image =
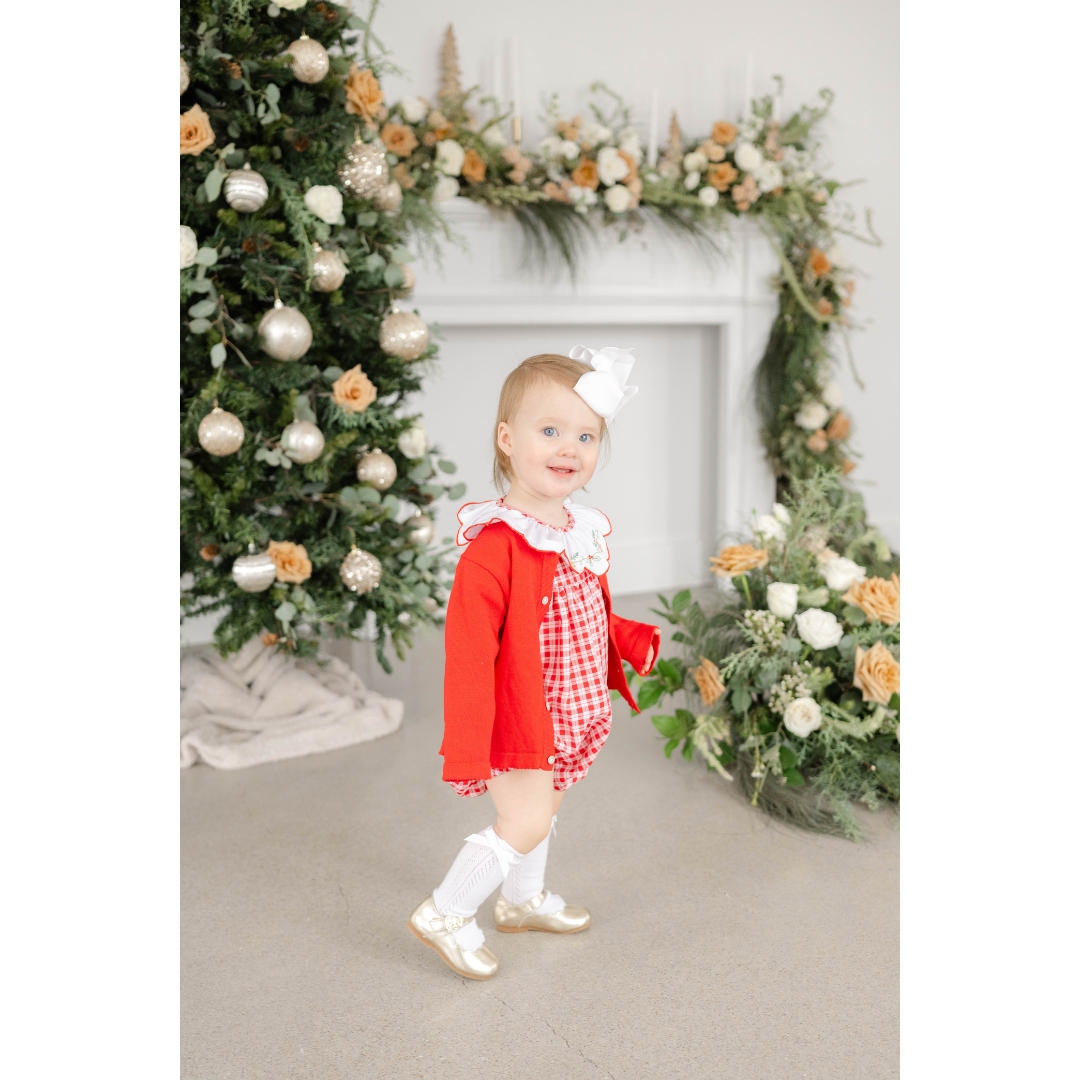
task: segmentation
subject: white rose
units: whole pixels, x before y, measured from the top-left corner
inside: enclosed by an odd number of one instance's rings
[[[630,170],[630,166],[615,147],[603,147],[597,155],[597,168],[600,181],[607,186],[615,184],[626,177]]]
[[[279,8],[292,11],[298,10],[306,5],[306,0],[275,0]]]
[[[750,142],[742,142],[736,147],[734,158],[738,167],[744,171],[753,172],[761,167],[763,160],[761,151]]]
[[[821,571],[829,588],[843,593],[856,583],[866,579],[866,569],[846,557],[837,557],[826,560],[821,566]]]
[[[759,188],[765,193],[783,185],[783,175],[779,165],[770,161],[762,164],[756,171],[755,175]]]
[[[797,607],[799,588],[797,584],[778,582],[768,584],[767,593],[767,602],[769,610],[778,618],[787,619],[794,615]]]
[[[400,104],[403,116],[406,121],[411,124],[415,124],[420,122],[425,118],[428,108],[426,102],[417,97],[408,97],[401,100]]]
[[[455,177],[460,175],[465,156],[465,151],[457,141],[452,139],[445,139],[437,144],[435,167],[446,175]]]
[[[848,266],[847,257],[843,248],[838,244],[833,244],[826,253],[826,255],[832,265],[838,268],[844,268]]]
[[[607,142],[612,139],[613,134],[610,128],[595,122],[588,122],[580,130],[579,137],[581,142],[594,146]]]
[[[432,199],[436,202],[446,201],[455,197],[459,194],[460,188],[460,184],[456,178],[449,176],[440,176],[433,190]]]
[[[180,224],[180,270],[194,265],[198,249],[198,242],[195,232],[188,226]]]
[[[717,189],[711,186],[707,186],[698,191],[698,197],[700,202],[707,207],[715,207],[719,201],[719,193]]]
[[[585,208],[594,205],[597,200],[596,192],[589,188],[576,185],[572,185],[568,190],[567,194],[571,201],[577,207]]]
[[[426,430],[422,424],[418,422],[399,436],[397,443],[399,449],[408,459],[417,459],[422,457],[427,451],[429,445]]]
[[[623,213],[629,208],[631,197],[629,189],[620,184],[616,184],[604,191],[604,200],[609,210],[615,213]]]
[[[538,150],[545,159],[550,161],[554,161],[560,158],[562,149],[563,140],[557,135],[544,137],[538,144]]]
[[[843,627],[834,614],[818,608],[811,608],[795,616],[799,636],[814,649],[820,650],[837,645],[843,636]]]
[[[773,503],[772,516],[785,525],[790,525],[791,522],[790,515],[786,507],[779,503]]]
[[[702,175],[697,171],[692,171],[685,176],[684,185],[687,191],[693,191],[698,185]]]
[[[842,405],[844,397],[843,389],[840,383],[835,380],[831,380],[824,388],[822,392],[822,397],[826,405],[832,409],[837,409]]]
[[[496,125],[489,128],[483,133],[483,141],[490,147],[497,149],[501,149],[508,145],[506,137],[501,128]]]
[[[788,704],[785,710],[783,720],[785,727],[795,735],[804,738],[821,726],[821,708],[813,698],[796,698]]]
[[[329,185],[315,185],[308,190],[304,198],[305,205],[318,217],[328,224],[333,224],[338,222],[342,214],[343,202],[342,194],[337,188]]]
[[[829,411],[825,405],[817,401],[811,401],[804,404],[795,415],[794,422],[800,427],[806,430],[816,430],[822,427],[828,419]]]
[[[561,145],[560,154],[567,160],[574,160],[579,156],[580,148],[576,142],[569,140],[564,140]]]
[[[643,155],[639,137],[636,131],[631,128],[626,128],[620,133],[619,149],[626,153],[634,162],[636,166],[641,162]]]
[[[699,151],[695,151],[685,154],[682,160],[683,170],[688,173],[696,171],[701,173],[707,166],[708,160],[705,154]]]
[[[757,519],[756,531],[767,539],[772,539],[783,541],[786,537],[786,530],[783,524],[772,515],[763,515]]]

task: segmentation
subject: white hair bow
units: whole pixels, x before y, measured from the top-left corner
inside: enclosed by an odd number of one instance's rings
[[[591,409],[610,423],[622,408],[638,391],[638,387],[625,385],[635,360],[631,354],[633,350],[611,347],[595,350],[576,344],[568,353],[571,358],[589,363],[594,370],[581,375],[574,388]]]

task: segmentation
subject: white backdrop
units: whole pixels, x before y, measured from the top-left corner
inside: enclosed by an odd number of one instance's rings
[[[376,30],[407,75],[384,80],[391,99],[407,93],[432,94],[437,86],[439,49],[447,23],[455,24],[465,81],[491,86],[492,60],[507,38],[518,38],[526,144],[534,144],[543,132],[537,117],[541,92],[558,92],[567,113],[584,109],[589,84],[600,79],[624,94],[644,132],[652,87],[659,89],[663,124],[674,107],[685,132],[704,133],[721,114],[733,119],[742,104],[747,54],[754,56],[755,94],[768,93],[773,72],[786,76],[785,107],[811,100],[824,85],[837,93],[832,118],[826,122],[825,156],[836,179],[866,181],[848,193],[853,205],[873,207],[876,230],[886,242],[879,250],[848,242],[849,253],[861,270],[853,315],[871,325],[853,338],[859,369],[868,389],[860,393],[844,368],[840,374],[857,428],[855,446],[864,454],[857,471],[873,518],[895,545],[900,544],[899,439],[899,6],[896,1],[824,0],[812,5],[792,0],[763,0],[755,4],[718,4],[711,0],[672,0],[664,5],[633,0],[620,5],[552,0],[542,4],[509,4],[502,0],[392,0],[378,13]]]

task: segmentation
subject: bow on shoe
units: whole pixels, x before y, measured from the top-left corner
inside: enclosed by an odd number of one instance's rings
[[[569,350],[570,358],[589,363],[594,370],[581,375],[574,388],[591,409],[610,423],[627,402],[638,392],[638,387],[625,385],[635,360],[632,354],[633,350],[611,347],[594,350],[581,345],[576,345]]]

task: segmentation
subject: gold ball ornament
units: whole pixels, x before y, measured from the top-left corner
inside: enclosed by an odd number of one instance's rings
[[[384,150],[375,144],[365,143],[358,140],[351,145],[346,153],[346,163],[338,171],[338,175],[347,193],[358,199],[372,199],[388,184],[389,172]]]
[[[231,208],[244,213],[251,213],[261,208],[266,202],[269,192],[267,183],[260,173],[251,169],[250,163],[245,163],[242,169],[231,172],[225,179],[223,189],[225,197]]]
[[[291,58],[291,66],[294,76],[300,81],[307,84],[319,83],[328,74],[330,63],[329,55],[326,50],[320,43],[309,38],[305,33],[297,40],[290,44],[287,51]]]
[[[262,317],[258,329],[261,347],[269,356],[282,361],[294,361],[304,356],[312,344],[313,336],[312,329],[306,318],[298,309],[285,306],[278,298],[273,308]]]
[[[340,567],[340,576],[347,588],[359,594],[366,593],[377,587],[381,577],[381,563],[375,556],[354,546],[352,550],[345,558]]]
[[[236,452],[242,445],[245,437],[242,423],[235,415],[216,406],[201,421],[198,430],[198,440],[203,449],[215,456],[227,456]]]
[[[393,484],[397,477],[397,467],[392,457],[380,450],[375,450],[363,454],[358,463],[356,472],[358,480],[371,486],[380,491],[385,491]]]
[[[272,558],[266,553],[256,553],[254,544],[249,544],[249,554],[235,559],[232,569],[232,577],[239,588],[246,592],[256,593],[266,591],[276,580],[277,567]]]
[[[375,205],[380,210],[387,213],[394,213],[400,208],[403,196],[402,189],[398,181],[394,180],[377,192],[374,198]]]
[[[281,448],[292,461],[302,464],[312,463],[322,454],[325,444],[324,436],[315,424],[307,421],[295,420],[283,430],[280,441]]]
[[[416,283],[416,275],[410,264],[404,263],[399,266],[404,278],[403,282],[393,290],[395,297],[406,297],[410,295],[415,287]]]
[[[190,73],[188,65],[185,59],[181,55],[180,60],[180,96],[185,92],[190,84]]]
[[[401,312],[394,303],[390,314],[385,317],[380,325],[379,336],[380,346],[385,353],[406,361],[416,360],[426,352],[429,342],[429,331],[427,326],[419,316],[411,312]]]
[[[338,252],[321,249],[317,243],[312,245],[316,253],[313,263],[312,289],[322,292],[332,292],[341,287],[347,273],[347,269]]]
[[[409,531],[409,539],[412,544],[419,545],[428,545],[435,539],[435,524],[431,518],[424,514],[416,513],[405,522],[406,527]]]

